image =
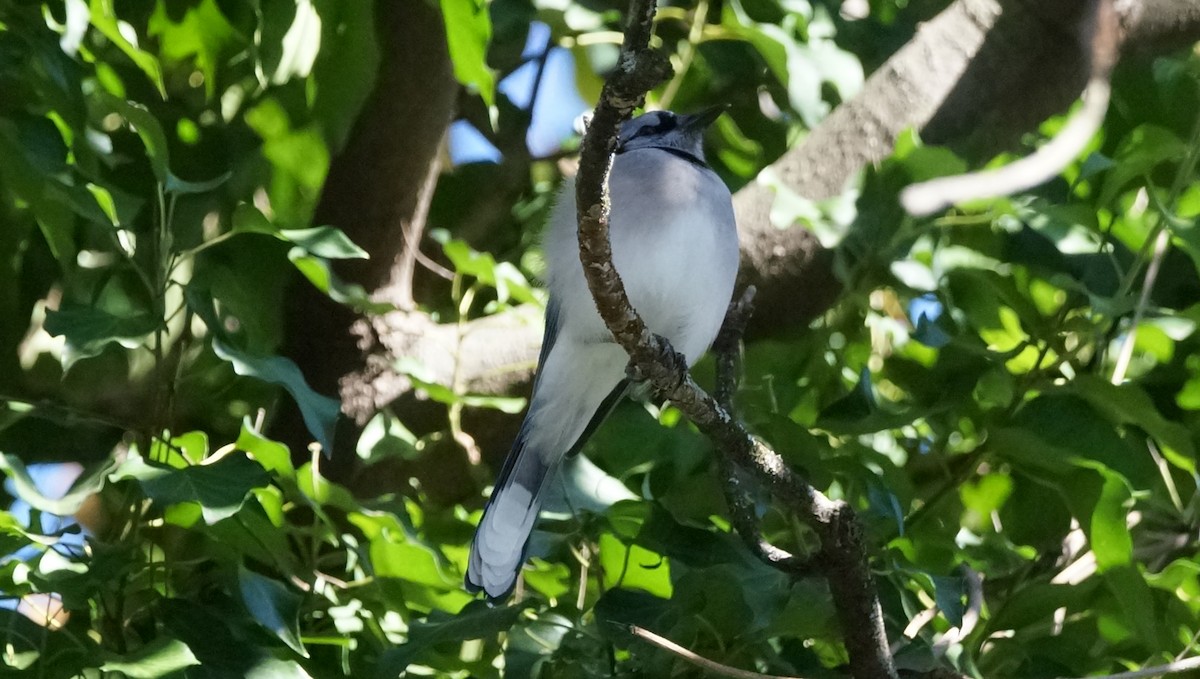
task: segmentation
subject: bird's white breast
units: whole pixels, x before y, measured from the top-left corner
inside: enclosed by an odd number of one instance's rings
[[[652,331],[667,339],[693,363],[708,347],[719,328],[732,294],[738,263],[737,239],[729,190],[712,171],[658,149],[645,149],[617,155],[610,177],[611,211],[610,231],[615,263],[632,303]],[[611,341],[586,287],[578,254],[575,229],[574,182],[568,182],[545,242],[551,291],[559,297],[563,317],[560,326],[565,333],[595,335],[594,341]]]

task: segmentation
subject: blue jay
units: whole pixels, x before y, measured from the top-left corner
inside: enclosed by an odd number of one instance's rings
[[[708,349],[720,327],[732,295],[740,256],[730,191],[704,161],[703,132],[722,112],[720,108],[693,115],[678,115],[664,111],[648,112],[622,125],[609,180],[611,206],[610,235],[614,263],[632,303],[652,332],[668,339],[690,366]],[[565,181],[544,240],[549,295],[544,338],[528,411],[487,504],[471,548],[465,586],[473,592],[484,591],[491,600],[504,599],[514,588],[541,505],[543,491],[565,457],[576,453],[629,388],[626,351],[616,343],[600,317],[585,280],[579,255],[574,180]]]

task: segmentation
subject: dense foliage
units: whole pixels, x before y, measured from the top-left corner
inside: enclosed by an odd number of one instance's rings
[[[517,599],[491,608],[461,590],[467,547],[493,472],[471,451],[463,411],[519,411],[524,402],[421,381],[421,365],[398,364],[449,416],[431,423],[381,411],[357,444],[362,480],[400,461],[408,477],[340,485],[321,476],[322,457],[270,441],[264,417],[283,398],[299,404],[314,440],[327,450],[338,402],[309,388],[294,364],[280,356],[280,300],[293,277],[364,313],[387,310],[332,274],[331,261],[364,254],[335,228],[310,221],[331,161],[349,134],[386,47],[375,42],[371,2],[18,0],[0,5],[0,462],[11,501],[0,514],[0,666],[41,676],[396,676],[400,673],[464,676],[666,676],[692,671],[676,656],[630,636],[638,624],[720,663],[775,674],[833,677],[846,656],[822,580],[792,580],[753,559],[730,531],[712,447],[668,406],[630,402],[621,406],[564,478],[562,511],[544,521]],[[1088,153],[1053,182],[1021,197],[970,205],[926,221],[903,217],[895,193],[910,181],[964,171],[966,162],[911,135],[848,196],[815,205],[779,186],[772,218],[811,227],[837,254],[841,302],[803,333],[748,338],[738,414],[820,488],[853,504],[865,522],[886,617],[901,667],[923,670],[942,663],[978,677],[1056,677],[1110,672],[1195,654],[1200,632],[1200,478],[1195,467],[1200,436],[1200,56],[1185,53],[1127,63],[1115,74],[1114,106]],[[534,19],[575,59],[574,79],[585,100],[593,97],[616,56],[621,4],[515,0],[440,0],[465,116],[515,163],[471,163],[444,171],[429,222],[454,281],[419,303],[448,324],[541,304],[536,236],[561,172],[558,151],[538,155],[523,145],[533,121],[507,78],[550,52],[524,45]],[[868,17],[851,20],[822,0],[679,1],[659,10],[659,35],[677,70],[650,102],[683,110],[723,101],[733,105],[710,134],[710,160],[734,189],[748,182],[863,84],[863,77],[942,3],[870,2]],[[811,545],[809,529],[763,494],[758,507],[766,536],[796,551]],[[477,185],[517,186],[515,204],[488,204]],[[441,486],[427,481],[430,468],[446,468]],[[60,480],[83,471],[67,492]]]

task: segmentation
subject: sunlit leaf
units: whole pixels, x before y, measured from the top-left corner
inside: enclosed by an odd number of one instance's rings
[[[487,50],[491,37],[491,22],[488,12],[488,4],[479,0],[440,0],[450,54],[453,63],[455,75],[459,82],[477,91],[487,106],[494,105],[495,76],[486,61]]]
[[[90,5],[92,25],[129,57],[145,75],[157,90],[159,95],[165,99],[167,95],[160,66],[156,57],[140,48],[137,42],[137,34],[131,25],[119,18],[116,14],[113,0],[91,0]]]
[[[308,0],[299,0],[296,4],[295,16],[291,25],[283,38],[282,45],[283,51],[278,65],[270,80],[276,84],[282,84],[295,77],[307,77],[311,72],[321,46],[321,38],[322,20],[312,3]]]
[[[319,257],[329,259],[368,259],[368,253],[356,245],[340,230],[332,227],[325,226],[302,229],[284,229],[277,231],[281,237],[303,249],[306,253]]]
[[[1115,567],[1128,565],[1131,561],[1133,549],[1132,539],[1128,527],[1128,509],[1126,505],[1130,498],[1130,493],[1126,482],[1115,474],[1105,474],[1103,488],[1091,517],[1090,536],[1092,548],[1096,556],[1097,568],[1102,572]]]
[[[180,671],[187,667],[199,665],[200,663],[185,643],[168,637],[159,637],[147,645],[127,655],[106,654],[107,658],[101,668],[107,672],[115,672],[134,679],[156,679]]]

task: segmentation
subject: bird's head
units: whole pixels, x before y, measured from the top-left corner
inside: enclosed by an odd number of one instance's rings
[[[724,112],[725,107],[714,107],[695,114],[678,114],[668,111],[651,111],[625,122],[621,128],[618,141],[617,152],[621,153],[642,148],[656,148],[679,151],[695,157],[699,161],[704,162],[703,145],[703,135],[708,126]]]

